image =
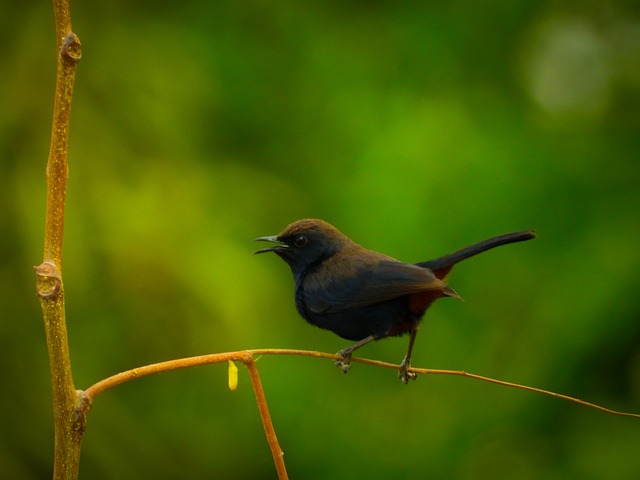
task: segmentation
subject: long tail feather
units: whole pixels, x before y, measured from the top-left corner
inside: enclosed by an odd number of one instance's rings
[[[418,266],[432,270],[437,277],[441,279],[445,277],[454,265],[473,256],[502,245],[524,241],[532,239],[536,237],[536,230],[527,230],[502,235],[490,238],[472,245],[468,246],[450,254],[428,261],[415,264]]]

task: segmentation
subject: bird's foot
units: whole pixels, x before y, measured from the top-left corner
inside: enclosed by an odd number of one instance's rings
[[[417,378],[417,373],[409,370],[410,366],[410,361],[406,356],[402,362],[398,373],[398,377],[404,384],[408,383],[410,379],[415,381]]]
[[[346,352],[343,350],[337,352],[338,358],[334,362],[337,367],[341,369],[343,373],[347,373],[351,367],[351,352]]]

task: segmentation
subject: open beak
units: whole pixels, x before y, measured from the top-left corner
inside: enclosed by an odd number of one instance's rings
[[[281,251],[288,250],[290,247],[277,239],[277,236],[266,236],[260,237],[255,239],[254,241],[264,241],[278,244],[276,245],[258,250],[252,253],[256,254],[268,252],[276,252]]]

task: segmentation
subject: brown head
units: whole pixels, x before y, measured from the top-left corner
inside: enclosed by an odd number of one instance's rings
[[[308,268],[321,262],[331,257],[346,247],[355,244],[350,239],[330,224],[320,219],[303,219],[288,225],[280,234],[273,236],[259,237],[254,241],[266,241],[276,243],[277,245],[258,250],[254,254],[269,252],[274,252],[284,260],[290,267],[296,279]]]

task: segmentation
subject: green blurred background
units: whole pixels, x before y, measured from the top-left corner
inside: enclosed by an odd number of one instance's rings
[[[252,257],[252,238],[276,233],[294,219],[324,217],[361,244],[407,261],[427,260],[492,235],[529,227],[539,230],[537,241],[500,248],[457,267],[450,281],[467,303],[443,300],[430,309],[416,344],[414,366],[459,369],[554,390],[622,410],[640,412],[640,13],[635,2],[538,2],[252,1],[119,2],[72,2],[72,19],[83,46],[72,111],[69,184],[64,253],[68,325],[75,384],[80,389],[116,372],[153,362],[191,355],[261,347],[298,348],[335,352],[349,343],[304,323],[294,311],[290,272],[276,256]],[[543,396],[456,377],[430,376],[404,387],[391,371],[358,365],[344,376],[328,361],[291,357],[262,357],[258,363],[291,478],[448,479],[508,478],[637,479],[640,471],[640,423]],[[5,2],[0,5],[2,56],[0,134],[1,363],[0,478],[50,478],[53,446],[49,368],[32,266],[41,262],[45,203],[45,177],[55,77],[55,37],[51,2]],[[275,478],[275,473],[246,371],[241,366],[239,390],[229,392],[224,364],[144,378],[109,391],[95,401],[83,445],[81,479]],[[397,362],[403,359],[407,338],[386,340],[363,348],[361,356]]]

